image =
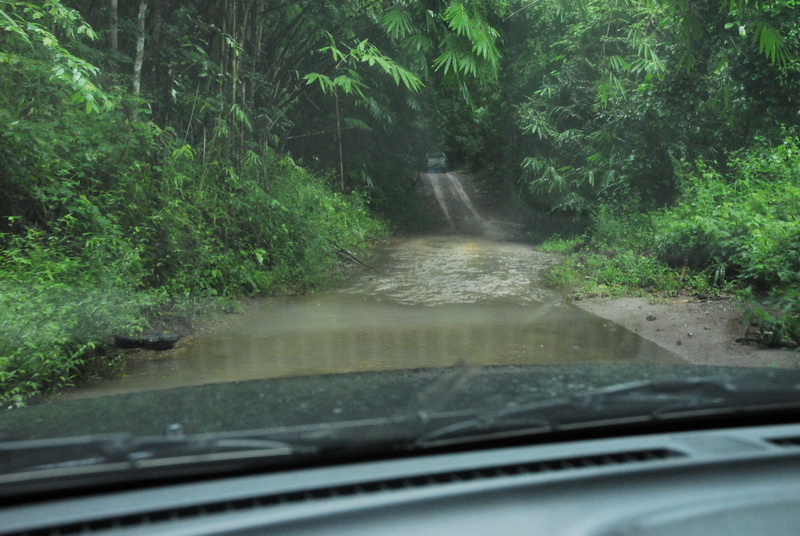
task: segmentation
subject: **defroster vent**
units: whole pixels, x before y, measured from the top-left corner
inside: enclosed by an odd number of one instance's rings
[[[285,493],[256,496],[250,499],[207,503],[187,508],[167,509],[111,518],[97,519],[80,523],[42,528],[23,532],[10,533],[14,536],[62,536],[91,533],[118,528],[126,528],[142,525],[152,526],[157,523],[272,507],[285,504],[412,489],[491,479],[564,471],[653,462],[687,456],[683,453],[670,449],[651,449],[576,457],[555,459],[525,463],[460,470],[326,487]]]

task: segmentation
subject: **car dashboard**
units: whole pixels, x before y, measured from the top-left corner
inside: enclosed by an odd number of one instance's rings
[[[537,535],[563,536],[762,535],[792,535],[800,533],[800,425],[775,425],[646,435],[445,453],[187,482],[11,504],[0,509],[0,535],[118,534],[125,535],[393,535]]]

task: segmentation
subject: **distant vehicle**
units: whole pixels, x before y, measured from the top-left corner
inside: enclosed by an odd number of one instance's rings
[[[446,155],[442,152],[430,152],[426,154],[426,165],[427,169],[432,170],[436,170],[443,171],[447,170],[448,165],[448,161]]]

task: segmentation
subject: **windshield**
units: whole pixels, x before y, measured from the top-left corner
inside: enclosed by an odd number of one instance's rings
[[[263,458],[275,463],[319,457],[326,463],[351,447],[379,455],[425,448],[458,448],[474,439],[527,436],[543,441],[565,426],[587,428],[686,416],[686,412],[781,408],[796,401],[800,335],[800,17],[795,0],[689,3],[681,1],[302,0],[285,2],[117,1],[53,0],[32,3],[0,0],[0,189],[0,404],[0,483],[20,485],[40,470],[67,483],[98,462],[120,480],[155,467],[188,467],[194,454],[210,461]]]

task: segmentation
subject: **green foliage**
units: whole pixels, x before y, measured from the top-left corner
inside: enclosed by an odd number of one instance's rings
[[[797,347],[800,343],[800,291],[795,287],[781,288],[779,292],[774,290],[768,293],[766,297],[757,298],[749,289],[742,294],[749,306],[744,319],[751,327],[757,329],[760,341],[768,346],[780,347],[784,346]]]
[[[53,391],[106,361],[102,356],[114,333],[140,331],[152,325],[164,326],[176,312],[192,315],[192,306],[209,298],[228,298],[257,293],[299,292],[318,284],[337,263],[337,247],[356,251],[386,231],[366,210],[367,200],[361,195],[334,194],[321,180],[269,148],[254,146],[240,152],[242,133],[252,127],[246,112],[237,105],[216,107],[213,135],[197,147],[171,129],[126,113],[143,105],[119,89],[115,94],[89,88],[94,96],[116,101],[116,106],[96,106],[91,114],[59,84],[52,85],[48,66],[61,60],[37,46],[19,47],[19,54],[34,54],[36,61],[13,63],[10,76],[1,78],[0,121],[5,127],[0,139],[0,185],[4,190],[0,208],[0,403],[22,404],[29,395]]]
[[[53,29],[70,39],[82,36],[91,39],[96,39],[96,35],[76,10],[67,8],[57,0],[49,0],[40,5],[31,3],[3,0],[0,5],[0,63],[4,70],[4,77],[26,79],[27,83],[36,82],[56,82],[64,92],[69,92],[70,102],[84,104],[86,112],[95,112],[110,106],[109,98],[91,81],[99,72],[96,67],[76,56],[61,44]]]
[[[307,84],[318,83],[325,94],[333,93],[339,88],[347,95],[356,95],[366,100],[364,91],[368,89],[361,74],[355,69],[355,64],[365,64],[370,67],[377,67],[379,71],[391,77],[396,85],[401,85],[414,92],[419,91],[424,85],[416,75],[407,69],[399,65],[389,57],[381,53],[377,47],[365,39],[343,51],[337,45],[333,36],[328,34],[331,44],[318,50],[330,54],[335,64],[335,71],[339,74],[332,78],[326,75],[318,73],[310,73],[304,76]]]
[[[434,68],[442,71],[445,77],[458,74],[486,79],[493,78],[497,71],[501,55],[497,45],[500,38],[499,32],[487,21],[484,6],[461,2],[453,2],[442,12],[442,18],[451,32],[442,39],[442,52],[434,61]]]
[[[586,295],[616,295],[628,293],[639,293],[643,291],[673,295],[686,286],[680,278],[680,271],[670,267],[655,259],[627,250],[617,252],[612,255],[586,255],[579,266],[588,273]]]
[[[367,213],[362,198],[332,193],[323,183],[295,164],[291,159],[269,152],[259,155],[253,152],[240,169],[218,162],[204,165],[180,156],[180,151],[165,163],[164,173],[169,179],[153,192],[149,213],[139,213],[133,231],[146,245],[148,266],[153,268],[146,282],[152,286],[165,287],[170,293],[180,295],[210,294],[224,296],[268,292],[283,289],[303,290],[318,280],[335,262],[334,243],[346,248],[359,249],[382,230]]]
[[[13,231],[0,236],[5,247],[0,258],[0,401],[22,403],[27,396],[63,386],[98,359],[94,353],[110,343],[113,333],[142,330],[153,322],[164,323],[157,311],[186,308],[186,304],[209,297],[235,297],[248,294],[303,291],[319,283],[337,264],[336,248],[356,251],[386,231],[368,212],[362,196],[337,194],[290,159],[268,151],[248,154],[239,167],[221,162],[203,163],[195,159],[196,150],[145,124],[121,136],[149,144],[142,152],[96,167],[95,172],[109,172],[115,178],[101,181],[79,165],[84,155],[59,163],[60,168],[80,171],[81,180],[55,176],[57,180],[44,182],[27,193],[43,210],[35,219],[49,228],[44,232],[19,215],[7,219]],[[175,148],[154,165],[145,161],[162,143]],[[44,220],[46,214],[64,214],[54,221]]]
[[[25,234],[0,236],[5,245],[0,255],[0,383],[0,403],[22,404],[27,397],[69,384],[95,352],[111,341],[114,332],[122,328],[137,331],[147,326],[146,311],[158,304],[159,293],[139,290],[133,267],[139,260],[126,243],[121,243],[116,237],[83,235],[79,237],[69,237],[75,222],[68,218],[62,220],[56,232],[50,233],[29,229]],[[76,240],[84,242],[82,253],[75,253]]]
[[[546,252],[561,253],[571,253],[577,251],[587,237],[583,236],[577,236],[579,237],[566,238],[552,237],[538,245],[538,249]]]
[[[521,195],[532,205],[588,218],[592,221],[585,247],[553,272],[555,283],[571,285],[586,293],[614,293],[643,287],[664,292],[692,291],[705,294],[724,288],[746,293],[753,302],[752,318],[769,344],[797,343],[797,289],[800,284],[800,230],[798,226],[798,142],[783,130],[797,128],[800,21],[796,1],[688,3],[676,0],[661,2],[611,2],[584,0],[569,6],[539,3],[523,4],[506,27],[507,56],[511,58],[505,85],[510,103],[492,111],[513,121],[517,130],[506,137],[506,175],[515,177]]]
[[[692,274],[687,274],[679,267],[671,266],[657,258],[653,249],[654,222],[651,215],[621,213],[604,206],[587,235],[570,239],[544,243],[551,248],[553,243],[567,253],[581,247],[560,266],[554,268],[549,278],[551,285],[565,287],[582,296],[617,296],[627,294],[640,294],[644,292],[672,295],[689,288],[697,290],[706,286]]]
[[[645,290],[670,294],[685,290],[707,295],[721,289],[739,292],[751,306],[747,318],[760,332],[764,343],[770,345],[800,344],[800,225],[797,218],[800,204],[800,139],[790,135],[775,147],[760,139],[752,148],[733,153],[726,163],[727,174],[723,175],[702,161],[682,181],[681,194],[674,206],[642,214],[623,212],[605,205],[597,211],[585,248],[552,272],[552,284],[576,288],[580,294],[605,295]],[[576,240],[554,242],[565,249]]]
[[[800,301],[797,290],[800,286],[800,222],[797,218],[800,201],[800,142],[797,137],[787,136],[779,146],[771,147],[763,139],[752,148],[735,153],[728,161],[728,174],[724,176],[702,163],[698,163],[698,173],[685,179],[681,200],[676,206],[659,214],[656,218],[660,233],[655,237],[665,259],[673,259],[682,256],[698,267],[704,269],[713,283],[720,284],[726,280],[746,290],[752,305],[751,321],[759,327],[767,344],[776,345],[789,342],[800,345]]]
[[[593,219],[591,230],[591,238],[593,246],[597,249],[604,250],[610,255],[616,250],[634,250],[652,256],[655,252],[652,238],[656,231],[657,225],[651,214],[623,210],[611,205],[602,205]]]
[[[551,7],[542,6],[527,14],[529,18],[539,14],[539,25],[547,37],[546,43],[521,44],[522,50],[533,57],[524,68],[526,83],[514,118],[522,135],[521,154],[517,157],[522,169],[522,181],[528,196],[542,199],[554,209],[578,214],[594,212],[599,203],[615,198],[634,197],[641,199],[662,201],[670,197],[669,170],[671,163],[668,155],[675,138],[667,121],[654,128],[652,87],[664,76],[668,47],[654,36],[645,21],[653,19],[654,11],[631,5],[620,14],[615,7],[604,2],[586,2],[583,10],[557,16]]]
[[[787,137],[781,145],[771,148],[762,143],[751,149],[735,153],[728,163],[729,172],[725,177],[702,162],[698,163],[698,173],[685,179],[679,204],[658,215],[656,224],[660,231],[657,237],[663,256],[668,260],[687,257],[691,264],[704,268],[724,265],[728,276],[760,289],[793,287],[800,283],[800,223],[797,219],[800,203],[800,149],[797,138]]]
[[[798,87],[797,36],[800,29],[795,2],[744,3],[689,5],[684,2],[613,2],[586,0],[569,9],[550,3],[527,3],[513,14],[505,29],[510,62],[502,76],[508,107],[497,109],[518,127],[504,142],[516,149],[506,159],[505,174],[516,177],[520,192],[531,204],[589,217],[602,205],[611,204],[647,210],[672,203],[678,193],[680,169],[701,156],[710,161],[746,145],[755,134],[775,139],[784,123],[797,124]]]

